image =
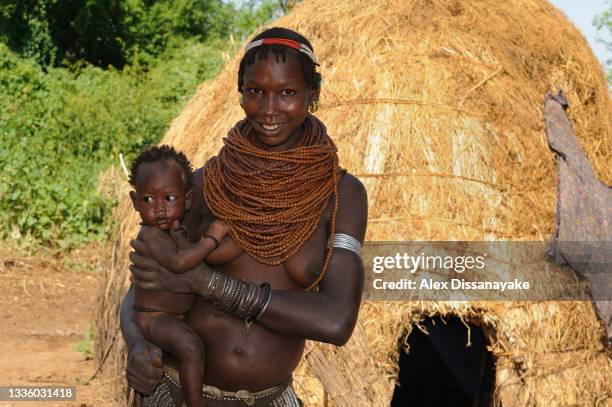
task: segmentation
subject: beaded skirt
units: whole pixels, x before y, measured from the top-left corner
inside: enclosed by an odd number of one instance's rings
[[[297,397],[289,379],[287,382],[275,387],[257,392],[253,392],[242,390],[235,392],[227,392],[212,386],[203,385],[204,407],[211,407],[303,407],[301,400]],[[138,404],[144,407],[183,407],[184,403],[177,372],[170,369],[166,369],[163,378],[152,394],[148,396],[143,396]]]

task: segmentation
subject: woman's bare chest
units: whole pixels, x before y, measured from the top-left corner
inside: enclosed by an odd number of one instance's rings
[[[322,270],[328,235],[325,214],[319,222],[314,231],[296,252],[279,265],[262,264],[253,258],[234,242],[229,235],[222,240],[219,248],[207,258],[206,262],[217,270],[233,276],[255,282],[269,282],[274,289],[287,290],[303,289],[309,286],[316,278]],[[188,229],[190,240],[200,239],[208,227],[216,218],[210,213],[203,216],[198,225],[186,225]]]

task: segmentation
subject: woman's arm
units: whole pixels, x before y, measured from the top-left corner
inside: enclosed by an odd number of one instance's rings
[[[319,290],[314,292],[273,291],[269,305],[266,311],[258,322],[269,329],[287,335],[329,343],[341,346],[349,340],[356,324],[364,281],[364,273],[362,260],[358,255],[346,249],[334,248],[327,271],[319,285]],[[346,174],[342,177],[339,187],[340,200],[336,220],[335,233],[343,233],[352,236],[363,245],[367,222],[367,193],[361,182],[350,174]]]
[[[160,348],[146,340],[139,326],[133,321],[132,314],[132,308],[134,300],[133,286],[131,286],[124,298],[121,305],[120,314],[120,328],[128,350],[127,367],[126,375],[129,385],[142,394],[151,394],[161,379],[163,374],[162,365],[162,354]]]
[[[341,347],[350,339],[357,320],[363,285],[363,265],[357,255],[350,253],[334,254],[330,262],[328,271],[321,283],[317,292],[273,291],[270,303],[266,311],[258,322],[270,330],[282,333],[286,335],[333,344]]]

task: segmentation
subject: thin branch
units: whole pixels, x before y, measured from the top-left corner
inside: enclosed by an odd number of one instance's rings
[[[503,71],[503,66],[500,66],[497,70],[488,76],[468,90],[467,92],[458,105],[462,106],[469,95],[474,91],[485,84],[488,81]]]

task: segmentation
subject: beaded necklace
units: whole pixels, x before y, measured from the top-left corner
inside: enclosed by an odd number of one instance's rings
[[[329,236],[333,236],[338,205],[338,184],[342,171],[339,166],[336,146],[327,134],[324,124],[314,116],[308,115],[303,124],[303,133],[297,145],[285,151],[270,151],[265,149],[247,119],[240,121],[230,130],[218,155],[207,162],[204,168],[205,173],[203,186],[205,202],[214,215],[228,224],[230,235],[234,242],[261,264],[278,265],[297,252],[302,245],[313,233],[332,195],[334,196]],[[316,287],[325,274],[332,253],[331,240],[329,238],[322,271],[308,289]]]

